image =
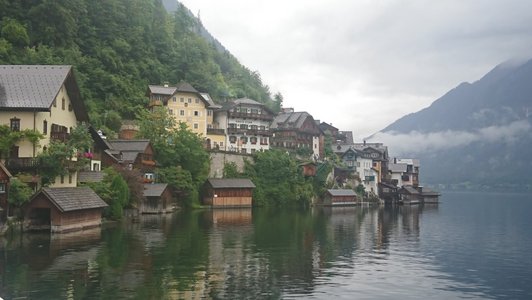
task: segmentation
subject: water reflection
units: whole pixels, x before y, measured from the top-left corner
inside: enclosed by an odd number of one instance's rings
[[[1,275],[0,296],[5,298],[24,297],[29,299],[140,298],[154,299],[193,298],[288,298],[292,297],[325,298],[353,296],[388,299],[407,298],[448,298],[467,297],[490,298],[489,291],[480,280],[470,281],[464,279],[463,265],[446,266],[446,261],[453,261],[452,248],[441,244],[441,235],[459,225],[441,224],[442,216],[453,219],[458,212],[453,209],[450,215],[436,205],[426,206],[365,207],[323,207],[300,211],[265,209],[224,209],[183,212],[159,216],[153,215],[140,217],[136,222],[127,221],[108,225],[104,228],[78,235],[49,235],[27,234],[10,236],[2,240],[0,267]],[[473,241],[459,240],[463,244],[474,245]],[[458,242],[447,235],[447,243]]]

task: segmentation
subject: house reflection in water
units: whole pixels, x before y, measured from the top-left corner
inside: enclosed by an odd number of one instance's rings
[[[227,208],[225,209],[212,209],[205,213],[205,219],[215,225],[252,225],[252,208]]]

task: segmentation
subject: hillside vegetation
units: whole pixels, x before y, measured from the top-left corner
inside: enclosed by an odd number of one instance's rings
[[[145,96],[148,84],[176,83],[182,80],[187,81],[202,92],[207,92],[218,101],[240,97],[248,97],[274,107],[268,86],[262,83],[259,73],[251,71],[240,64],[236,58],[199,34],[205,31],[198,19],[194,18],[186,8],[178,3],[178,9],[170,14],[165,9],[160,0],[112,0],[100,1],[78,0],[30,0],[20,1],[0,0],[0,64],[68,64],[74,66],[77,80],[91,117],[91,122],[98,127],[107,127],[117,132],[122,118],[134,118],[139,107],[144,107],[147,100]]]

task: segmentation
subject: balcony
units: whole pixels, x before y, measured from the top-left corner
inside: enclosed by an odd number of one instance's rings
[[[218,129],[208,128],[207,130],[207,134],[218,135],[225,135],[225,130],[223,129]]]
[[[273,134],[268,130],[251,129],[233,128],[227,128],[228,134],[238,134],[255,135],[270,136]]]
[[[36,158],[29,157],[31,158],[13,158],[7,159],[5,165],[11,172],[15,173],[23,171],[26,171],[33,170],[38,167],[38,162]]]
[[[50,139],[54,141],[59,141],[64,142],[68,141],[69,137],[69,133],[67,132],[51,132],[50,135]]]
[[[141,154],[141,163],[146,166],[150,166],[149,167],[155,166],[156,163],[155,162],[153,159],[153,156],[148,154]]]
[[[160,100],[152,99],[149,101],[149,106],[150,108],[154,106],[162,106],[163,104],[164,103]]]
[[[230,110],[229,115],[229,117],[232,118],[245,118],[263,120],[269,120],[269,121],[273,120],[273,116],[268,114],[262,114],[243,112],[231,112]]]

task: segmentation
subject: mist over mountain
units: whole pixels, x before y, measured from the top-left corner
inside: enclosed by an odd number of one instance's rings
[[[420,157],[422,166],[422,180],[431,184],[480,188],[495,188],[532,189],[532,161],[529,156],[532,148],[532,60],[525,61],[508,61],[497,66],[475,83],[462,83],[435,101],[428,107],[418,112],[404,116],[370,138],[384,142],[389,145],[393,155]]]

